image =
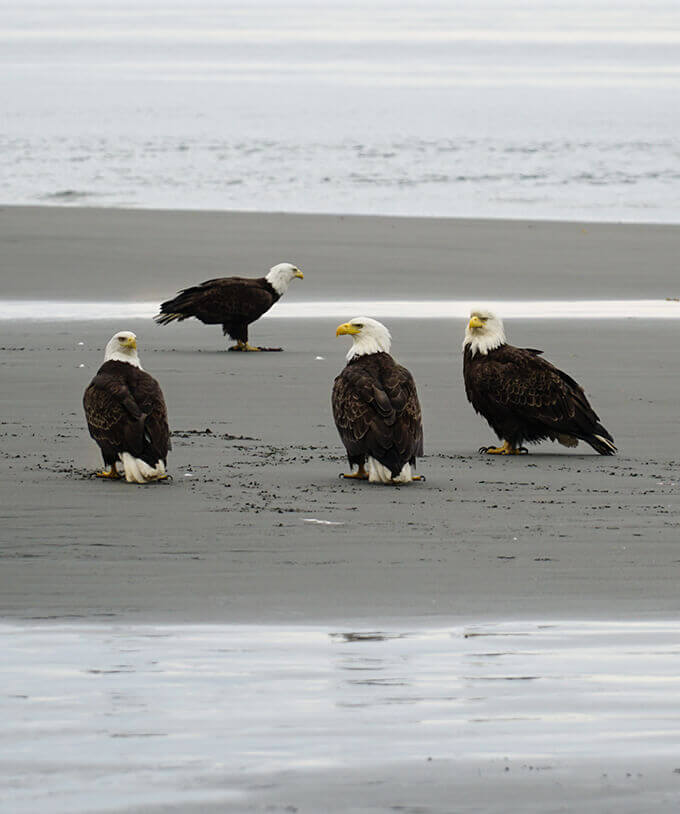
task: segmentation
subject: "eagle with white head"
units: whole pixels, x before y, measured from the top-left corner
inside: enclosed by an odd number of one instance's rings
[[[166,406],[161,389],[156,379],[142,369],[139,359],[135,333],[122,331],[115,334],[106,346],[104,362],[84,392],[83,403],[90,434],[100,447],[105,466],[104,470],[97,473],[97,477],[116,479],[120,477],[116,467],[118,463],[122,464],[126,481],[140,484],[166,478],[167,455],[171,447]]]
[[[236,345],[230,347],[229,351],[281,351],[282,348],[263,348],[249,345],[247,327],[270,309],[287,290],[293,278],[303,279],[303,273],[291,263],[279,263],[271,268],[263,278],[226,277],[208,280],[198,285],[180,291],[176,297],[161,304],[159,313],[153,318],[160,324],[165,325],[176,320],[181,321],[194,317],[205,324],[222,324],[223,334],[236,340]]]
[[[368,317],[357,317],[337,327],[336,336],[349,335],[354,342],[347,355],[347,365],[335,380],[332,392],[333,415],[351,467],[357,467],[357,471],[342,477],[366,480],[373,483],[398,484],[424,479],[412,473],[417,457],[423,455],[423,435],[421,410],[413,377],[406,368],[396,363],[390,354],[391,336],[386,327],[376,320]]]
[[[511,455],[527,453],[524,444],[550,439],[568,447],[575,447],[581,439],[602,455],[612,455],[617,451],[612,435],[605,429],[589,402],[582,387],[571,377],[541,357],[542,351],[528,348],[524,349],[507,344],[503,324],[500,318],[487,309],[477,308],[471,312],[463,344],[463,370],[466,393],[475,410],[483,416],[503,443],[500,447],[480,447],[480,453]]]

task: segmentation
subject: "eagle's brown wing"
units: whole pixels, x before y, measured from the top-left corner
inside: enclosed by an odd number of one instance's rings
[[[176,297],[161,304],[156,320],[162,324],[176,319],[180,321],[194,316],[205,324],[226,324],[236,322],[250,324],[268,311],[277,299],[263,279],[252,279],[236,277],[214,279],[180,291]]]
[[[483,376],[478,379],[477,385],[484,397],[501,408],[511,409],[522,414],[523,418],[539,423],[554,432],[581,437],[591,435],[600,419],[590,405],[582,387],[571,377],[538,355],[537,351],[507,346],[501,356],[490,358],[479,370],[483,370]]]

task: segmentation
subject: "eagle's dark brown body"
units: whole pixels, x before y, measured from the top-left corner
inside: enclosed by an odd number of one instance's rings
[[[414,380],[410,372],[396,363],[388,353],[381,352],[357,357],[351,360],[335,380],[332,393],[332,405],[335,422],[346,450],[350,465],[364,466],[369,455],[391,471],[392,477],[397,477],[406,463],[415,464],[417,456],[423,455],[423,433],[420,407]]]
[[[525,443],[535,443],[546,439],[557,440],[568,446],[574,446],[575,439],[586,441],[600,454],[609,455],[616,452],[612,437],[599,421],[581,386],[570,376],[540,357],[542,351],[518,348],[503,344],[485,355],[478,353],[472,356],[469,345],[465,347],[463,368],[466,393],[475,410],[485,418],[499,438],[518,448]]]
[[[176,297],[161,304],[159,314],[154,318],[161,324],[167,324],[175,320],[182,321],[193,316],[205,324],[221,324],[225,335],[229,335],[233,339],[244,343],[248,342],[248,326],[268,311],[280,296],[266,278],[257,278],[227,277],[213,279],[180,291]]]
[[[160,459],[165,464],[171,446],[166,407],[162,392],[158,383],[151,375],[129,363],[117,361],[107,361],[102,365],[84,393],[83,403],[90,434],[100,447],[106,466],[115,466],[121,453],[126,452],[154,467]]]

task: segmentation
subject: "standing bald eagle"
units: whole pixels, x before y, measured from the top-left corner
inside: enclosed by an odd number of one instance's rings
[[[259,351],[264,350],[281,351],[281,348],[261,348],[248,345],[248,326],[267,312],[286,291],[293,278],[303,278],[303,273],[291,263],[281,263],[271,268],[264,278],[225,277],[213,279],[180,291],[176,297],[161,304],[159,313],[153,318],[160,324],[165,325],[175,320],[182,321],[193,316],[205,324],[222,324],[223,334],[228,335],[237,342],[229,351]]]
[[[139,361],[135,333],[119,332],[113,336],[106,346],[104,363],[85,391],[83,403],[90,434],[100,447],[106,468],[96,476],[114,479],[120,477],[116,468],[117,461],[123,464],[126,481],[140,483],[164,479],[167,454],[171,446],[166,407],[161,389],[157,381],[142,369]]]
[[[467,327],[463,347],[463,366],[466,394],[476,411],[483,416],[503,443],[503,447],[482,447],[479,451],[494,454],[515,454],[526,453],[523,443],[537,443],[548,438],[568,447],[575,447],[581,439],[603,455],[612,455],[617,451],[610,433],[604,428],[590,405],[582,387],[571,377],[539,356],[543,351],[517,348],[507,344],[502,321],[487,310],[473,310]]]
[[[360,317],[337,327],[336,335],[351,335],[354,343],[347,356],[347,365],[335,380],[332,393],[332,405],[335,422],[346,450],[350,466],[357,466],[359,471],[342,477],[361,479],[382,483],[405,483],[422,478],[411,473],[417,457],[423,455],[423,435],[420,406],[413,377],[407,369],[397,364],[390,355],[391,335],[385,326],[372,318]]]

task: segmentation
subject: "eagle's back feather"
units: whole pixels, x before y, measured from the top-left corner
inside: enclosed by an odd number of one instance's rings
[[[159,384],[150,374],[128,363],[116,361],[107,361],[102,365],[84,393],[83,404],[90,434],[100,447],[106,464],[114,464],[125,451],[153,467],[159,461],[166,462],[168,452],[171,447],[166,405]]]
[[[351,465],[363,465],[369,456],[384,464],[396,478],[406,463],[415,464],[415,458],[423,454],[423,436],[421,411],[414,380],[410,372],[385,352],[354,357],[335,379],[332,394],[332,405],[335,422]]]
[[[175,320],[182,321],[193,316],[205,324],[222,324],[224,333],[243,341],[247,341],[247,326],[268,311],[280,296],[266,278],[256,278],[228,277],[208,280],[198,285],[181,290],[176,297],[161,304],[160,312],[154,319],[161,324],[167,324]]]

